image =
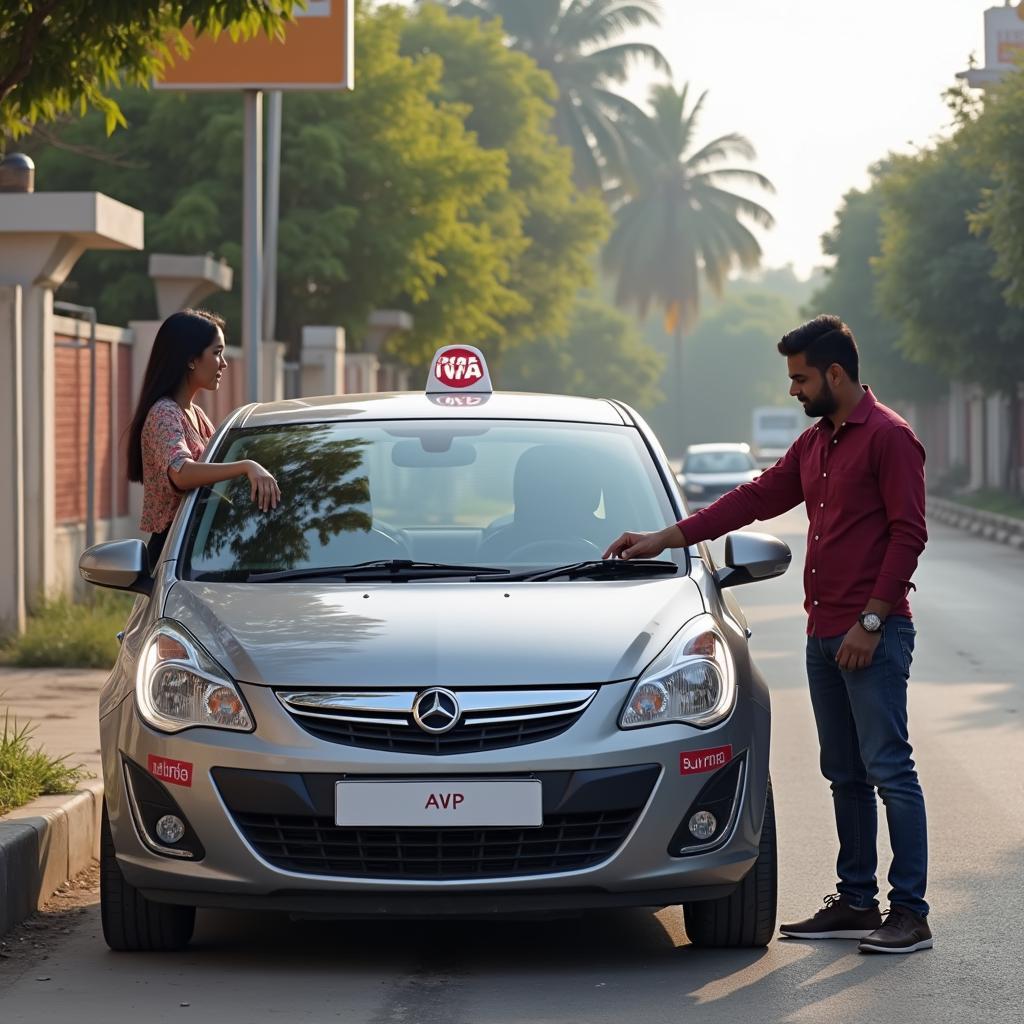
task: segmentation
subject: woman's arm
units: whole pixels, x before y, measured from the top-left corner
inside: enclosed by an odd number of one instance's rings
[[[187,458],[179,467],[168,469],[168,475],[173,485],[180,491],[190,490],[247,475],[251,486],[251,498],[263,512],[276,507],[280,500],[281,491],[273,475],[253,459],[227,463],[199,463]]]

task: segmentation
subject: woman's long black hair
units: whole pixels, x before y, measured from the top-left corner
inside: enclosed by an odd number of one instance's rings
[[[206,349],[218,340],[218,329],[224,329],[224,320],[216,314],[205,310],[187,309],[173,314],[162,323],[156,335],[145,372],[140,396],[128,432],[128,480],[142,483],[143,475],[141,436],[146,417],[153,405],[161,398],[173,395],[187,375],[189,361],[199,358]]]

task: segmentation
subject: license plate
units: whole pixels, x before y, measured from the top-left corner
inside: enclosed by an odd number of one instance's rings
[[[336,825],[352,827],[539,827],[543,821],[541,780],[456,781],[435,781],[343,781],[336,783]]]

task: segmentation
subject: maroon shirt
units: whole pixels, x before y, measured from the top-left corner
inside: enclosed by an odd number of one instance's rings
[[[865,395],[846,420],[835,429],[826,418],[804,432],[778,463],[752,482],[734,489],[705,509],[678,523],[689,544],[714,539],[758,520],[769,520],[805,502],[809,520],[804,580],[809,635],[826,637],[842,635],[855,624],[871,597],[892,604],[891,615],[911,615],[907,594],[912,576],[927,539],[925,512],[924,449],[906,422],[865,388]]]

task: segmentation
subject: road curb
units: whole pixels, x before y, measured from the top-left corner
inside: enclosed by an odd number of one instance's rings
[[[0,817],[0,935],[37,910],[59,886],[89,866],[99,855],[100,825],[104,785],[98,780],[89,780],[71,795],[41,797]]]
[[[991,541],[1008,545],[1018,550],[1024,550],[1024,519],[1007,516],[971,508],[957,502],[929,495],[927,501],[928,513],[931,518],[943,523],[966,531]]]

